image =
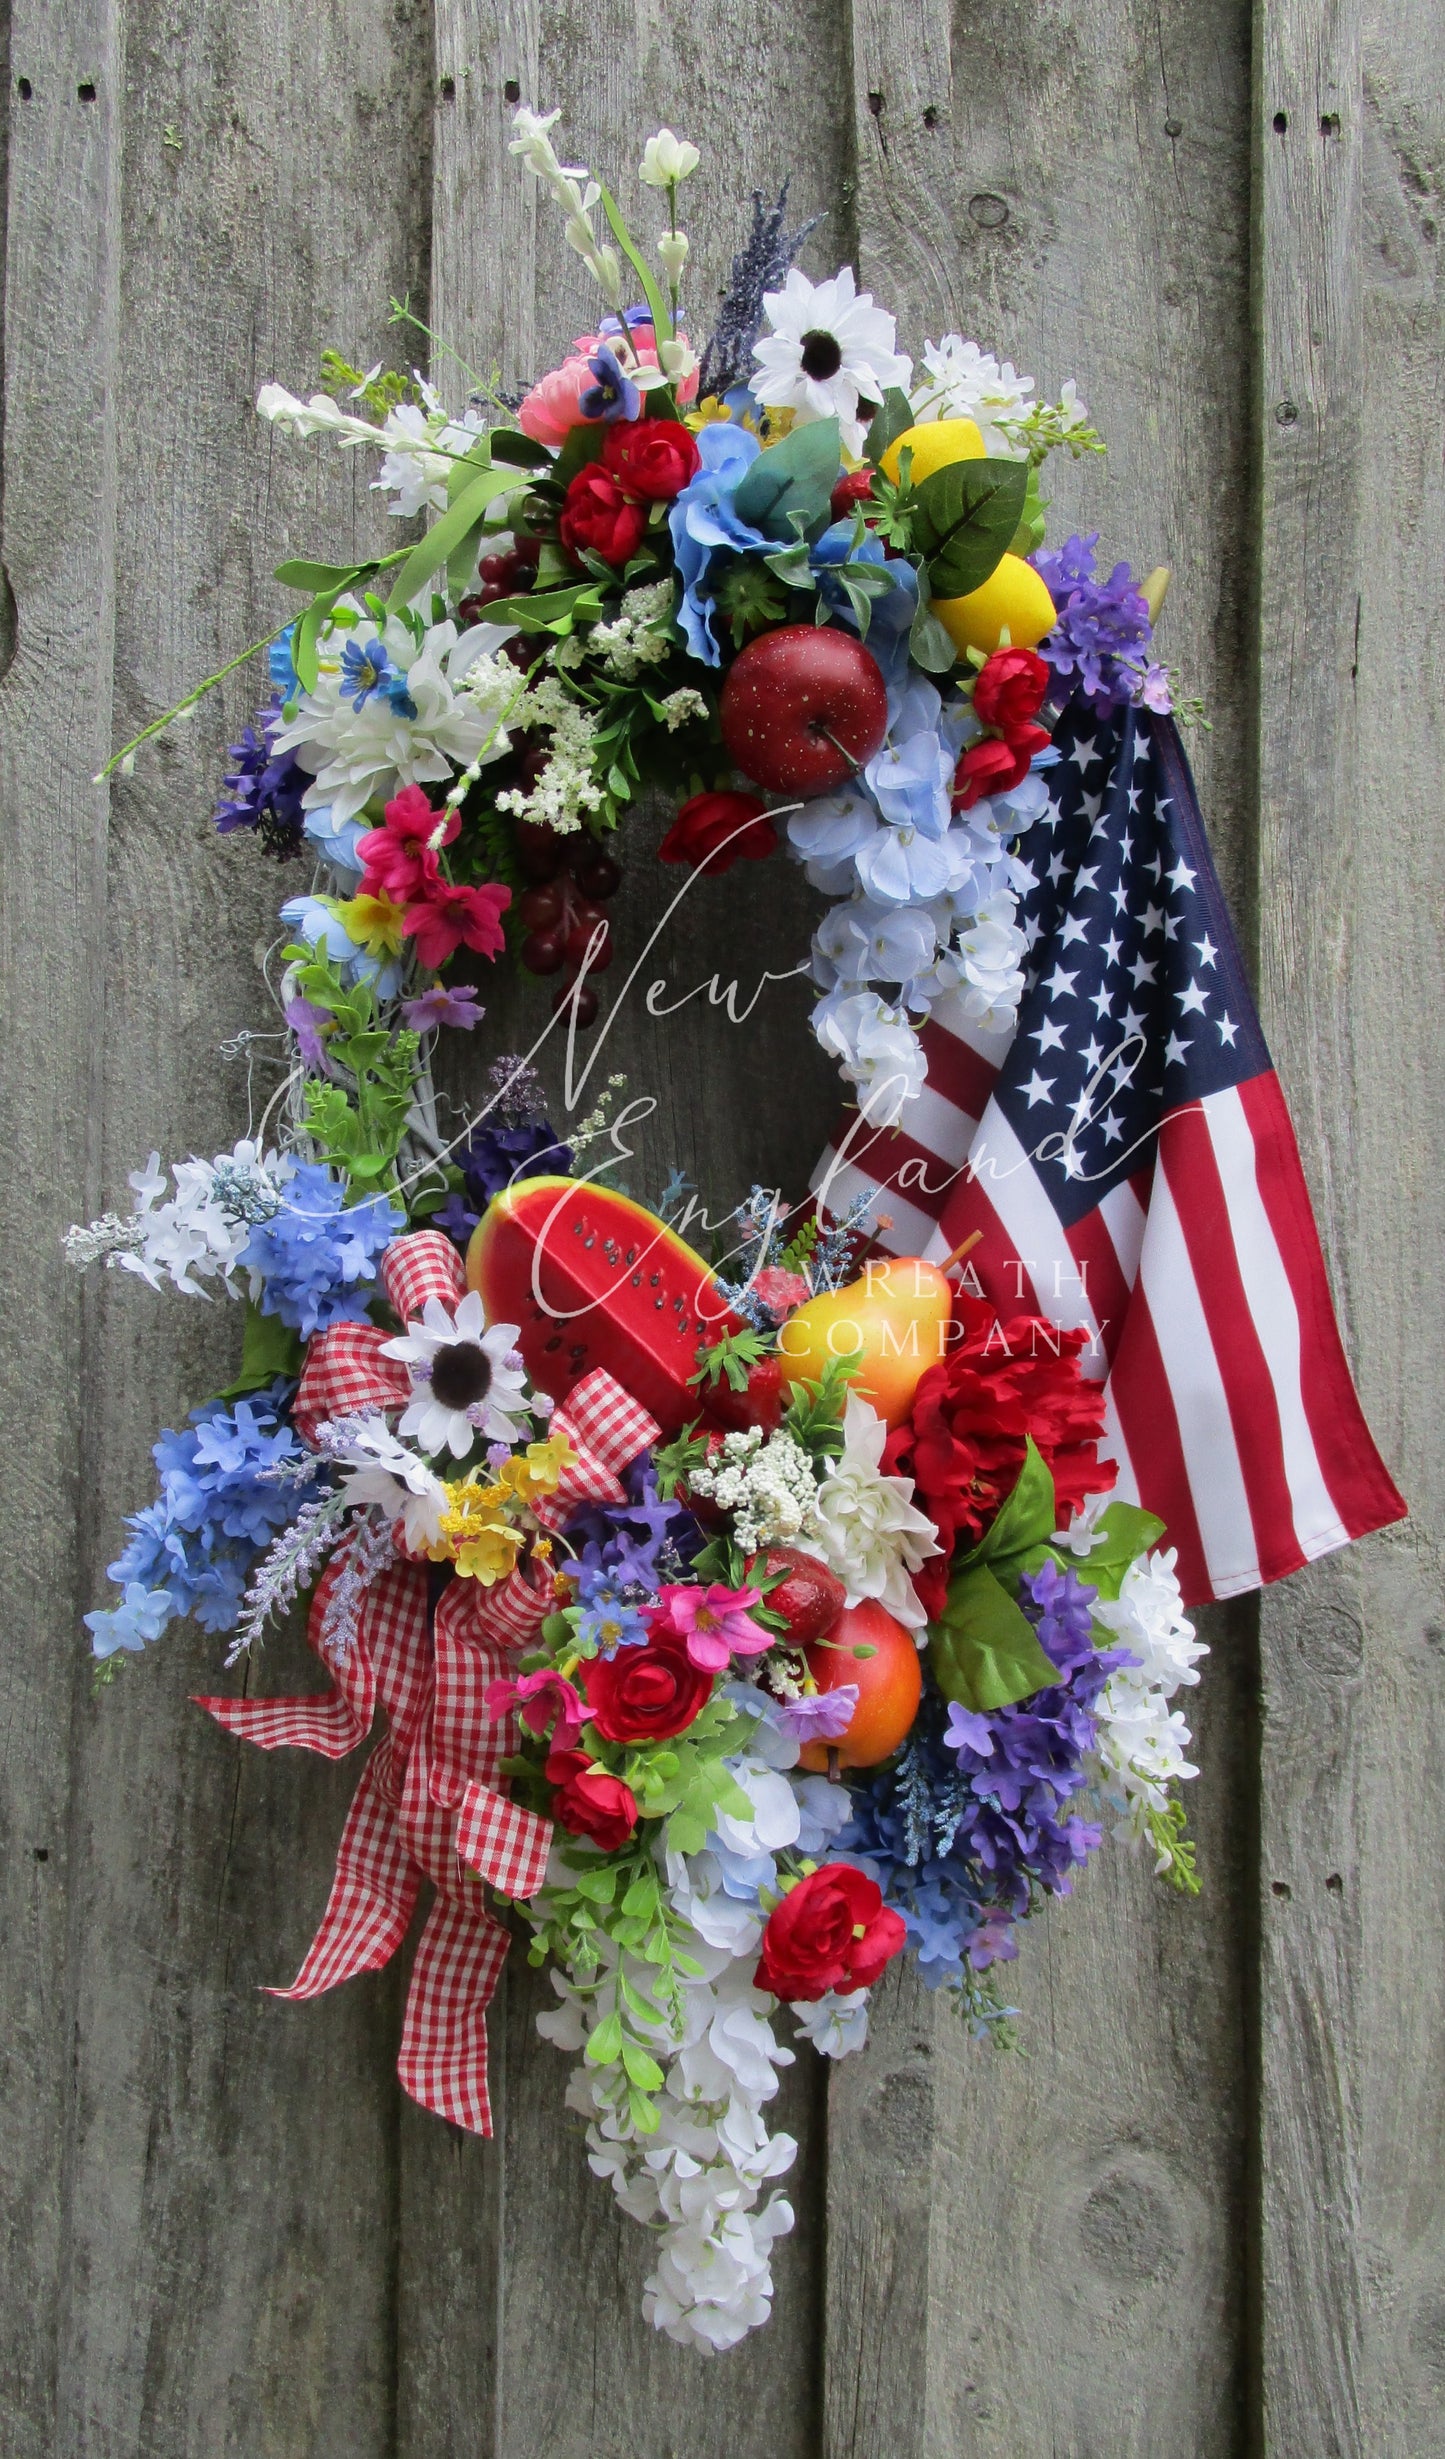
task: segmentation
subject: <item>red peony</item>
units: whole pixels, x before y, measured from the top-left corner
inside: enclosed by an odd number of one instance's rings
[[[692,433],[681,422],[665,419],[643,419],[627,423],[617,422],[607,428],[602,455],[603,466],[633,495],[649,502],[669,502],[687,485],[700,466],[700,452]]]
[[[964,752],[954,774],[953,809],[970,810],[983,796],[1012,789],[1028,774],[1035,753],[1045,747],[1051,739],[1045,728],[1029,723],[1010,728],[1005,738],[987,737],[970,745]]]
[[[586,1753],[576,1749],[551,1752],[545,1770],[549,1782],[558,1788],[552,1800],[553,1817],[573,1834],[589,1837],[605,1852],[617,1851],[630,1839],[638,1819],[638,1804],[631,1788],[590,1759]]]
[[[660,859],[672,863],[686,863],[718,875],[728,870],[737,859],[761,860],[775,851],[778,839],[761,799],[749,793],[725,789],[694,794],[681,808],[658,849]]]
[[[969,1546],[981,1536],[1016,1482],[1025,1458],[1025,1437],[1030,1434],[1054,1478],[1060,1522],[1063,1526],[1090,1495],[1110,1489],[1115,1471],[1097,1460],[1096,1444],[1104,1431],[1103,1385],[1082,1375],[1077,1359],[1089,1336],[1082,1330],[1060,1333],[1044,1320],[1024,1315],[1002,1323],[989,1303],[959,1292],[954,1307],[964,1335],[942,1362],[925,1370],[914,1396],[911,1419],[891,1433],[884,1454],[884,1470],[914,1477],[916,1502],[933,1519],[944,1551],[913,1575],[921,1602],[931,1617],[940,1613],[946,1601],[949,1568],[956,1545]]]
[[[500,918],[512,901],[510,888],[493,882],[474,887],[453,884],[434,876],[423,883],[419,900],[407,904],[404,929],[413,936],[419,961],[432,970],[440,969],[462,945],[494,959],[506,944]]]
[[[973,696],[974,712],[982,724],[1008,731],[1036,718],[1048,687],[1051,672],[1043,659],[1030,649],[1009,647],[993,652],[977,675]]]
[[[386,805],[383,826],[367,831],[357,842],[364,869],[361,893],[388,897],[392,902],[403,905],[429,893],[427,883],[438,878],[437,847],[453,842],[461,826],[459,811],[433,811],[419,785],[407,786]]]
[[[879,1885],[851,1864],[839,1863],[822,1866],[789,1891],[769,1917],[754,1978],[756,1986],[787,2002],[816,2001],[833,1989],[845,1992],[873,1985],[889,1960],[903,1949],[907,1932],[901,1916],[884,1906]]]
[[[590,549],[615,566],[624,566],[640,544],[646,528],[645,509],[627,497],[611,471],[594,462],[578,472],[569,485],[559,523],[561,542],[576,561]]]
[[[644,1646],[620,1646],[613,1659],[593,1659],[580,1668],[577,1677],[586,1694],[591,1721],[603,1739],[617,1743],[666,1740],[678,1734],[693,1722],[712,1694],[713,1675],[692,1665],[684,1639],[666,1633],[653,1636]]]

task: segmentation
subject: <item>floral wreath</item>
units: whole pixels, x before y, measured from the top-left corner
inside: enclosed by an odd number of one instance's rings
[[[1096,574],[1094,537],[1047,549],[1040,471],[1049,453],[1103,450],[1072,384],[1057,401],[955,333],[911,361],[847,267],[815,284],[792,262],[807,233],[761,199],[700,362],[682,324],[679,195],[700,157],[666,129],[648,142],[639,176],[666,204],[655,275],[607,188],[556,157],[550,119],[519,109],[512,151],[557,202],[602,300],[596,329],[519,397],[480,377],[458,417],[423,378],[326,362],[309,401],[267,384],[257,407],[275,426],[380,456],[375,485],[421,538],[361,564],[283,563],[305,606],[268,641],[272,698],[234,747],[216,825],[318,875],[281,906],[282,1079],[254,1130],[225,1155],[135,1173],[133,1208],[69,1233],[71,1257],[245,1303],[238,1377],[155,1445],[159,1498],[131,1516],[113,1603],[86,1616],[103,1677],[189,1614],[240,1658],[298,1601],[333,1689],[317,1698],[201,1702],[239,1736],[340,1757],[383,1724],[346,1819],[331,1896],[293,1997],[385,1963],[405,1938],[424,1876],[437,1890],[415,1957],[398,2071],[424,2106],[487,2134],[485,2010],[515,1927],[558,1994],[538,2029],[568,2052],[592,2168],[655,2240],[644,2311],[683,2344],[721,2350],[767,2318],[792,2140],[763,2122],[794,2033],[835,2059],[863,2048],[872,1984],[905,1951],[978,2036],[1010,2037],[1001,1973],[1031,1912],[1070,1885],[1110,1822],[1180,1888],[1197,1887],[1178,1796],[1190,1735],[1173,1699],[1200,1657],[1156,1518],[1112,1496],[1100,1387],[1080,1371],[1081,1335],[993,1315],[965,1266],[879,1259],[867,1204],[797,1213],[755,1188],[705,1260],[683,1237],[698,1214],[678,1173],[652,1207],[618,1185],[605,1100],[562,1138],[527,1059],[498,1057],[484,1104],[448,1137],[430,1078],[436,1037],[480,1024],[475,961],[514,952],[576,1034],[596,1017],[622,824],[643,790],[690,780],[660,857],[713,872],[787,848],[830,902],[813,938],[814,1028],[873,1119],[890,1120],[924,1079],[920,1027],[946,992],[979,1024],[1006,1025],[1024,986],[1015,839],[1040,814],[1062,706],[1174,705],[1149,641],[1163,580]]]

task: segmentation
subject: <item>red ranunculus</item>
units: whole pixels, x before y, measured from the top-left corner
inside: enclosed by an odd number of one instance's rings
[[[427,882],[438,877],[437,846],[451,844],[461,825],[459,811],[433,810],[419,785],[407,786],[386,805],[383,826],[366,832],[357,842],[364,869],[361,893],[386,896],[394,903],[405,904],[427,893]]]
[[[776,850],[778,836],[761,800],[751,793],[728,790],[704,791],[690,798],[681,808],[658,849],[660,859],[670,863],[686,863],[719,875],[740,858],[755,860],[764,858]]]
[[[1048,688],[1050,671],[1044,660],[1032,649],[1008,646],[993,653],[979,672],[974,686],[973,709],[982,724],[1008,731],[1035,718]]]
[[[1027,723],[1010,728],[1005,738],[988,737],[971,744],[962,755],[955,772],[952,802],[955,810],[969,810],[985,795],[1006,791],[1019,784],[1028,773],[1035,753],[1045,747],[1051,739],[1046,729]]]
[[[604,1740],[619,1743],[667,1740],[690,1726],[712,1694],[714,1676],[692,1665],[684,1639],[661,1633],[641,1646],[621,1646],[612,1659],[597,1658],[580,1667],[577,1677],[586,1694],[591,1721]]]
[[[884,1470],[914,1477],[916,1502],[934,1522],[943,1551],[913,1575],[920,1601],[931,1618],[946,1604],[949,1571],[956,1545],[970,1546],[982,1535],[1016,1482],[1025,1458],[1025,1437],[1031,1435],[1055,1481],[1060,1524],[1064,1526],[1091,1494],[1107,1491],[1114,1482],[1114,1467],[1099,1464],[1096,1446],[1104,1431],[1103,1385],[1084,1376],[1077,1361],[1090,1336],[1083,1330],[1062,1332],[1042,1319],[1023,1315],[1004,1321],[989,1302],[958,1292],[954,1311],[964,1333],[945,1359],[925,1371],[915,1392],[910,1419],[891,1433],[884,1452]]]
[[[884,1906],[878,1884],[851,1864],[839,1863],[822,1866],[789,1891],[768,1918],[754,1984],[787,2002],[820,2000],[830,1989],[846,1992],[872,1985],[906,1941],[905,1923],[895,1911]]]
[[[511,903],[511,889],[494,882],[475,887],[454,884],[435,877],[424,883],[420,899],[407,905],[404,929],[414,936],[417,955],[424,965],[436,971],[463,945],[494,959],[506,944],[500,918]]]
[[[640,544],[646,525],[645,509],[625,495],[614,474],[596,462],[579,470],[569,485],[559,523],[561,543],[578,562],[589,548],[617,567],[624,566]]]
[[[638,1804],[630,1787],[589,1758],[584,1751],[575,1750],[553,1751],[546,1762],[546,1776],[557,1788],[552,1801],[553,1817],[571,1833],[589,1837],[605,1852],[617,1851],[629,1840],[638,1820]]]
[[[680,421],[644,418],[631,422],[617,422],[607,427],[601,462],[630,494],[650,502],[666,502],[678,495],[700,467],[700,452],[692,433]]]

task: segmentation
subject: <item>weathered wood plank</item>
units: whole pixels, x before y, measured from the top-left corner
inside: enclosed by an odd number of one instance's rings
[[[1201,1748],[1205,1776],[1190,1798],[1207,1890],[1199,1905],[1170,1900],[1139,1861],[1106,1844],[1070,1905],[1055,1906],[1025,1933],[1007,1981],[1022,2010],[1023,2062],[975,2049],[921,1999],[900,2007],[877,2047],[884,2079],[840,2069],[831,2094],[827,2449],[857,2459],[883,2446],[931,2453],[1222,2453],[1235,2448],[1242,2322],[1245,2119],[1243,2012],[1249,1880],[1242,1853],[1253,1611],[1213,1616]],[[1247,20],[1233,0],[1200,8],[912,11],[905,40],[890,0],[854,0],[859,275],[899,316],[910,345],[952,326],[1036,375],[1045,396],[1074,374],[1111,446],[1107,468],[1050,466],[1051,532],[1100,528],[1104,557],[1175,566],[1165,650],[1211,707],[1200,780],[1228,887],[1245,878],[1244,540],[1237,475],[1247,460]],[[900,2094],[912,2122],[886,2122]]]
[[[0,1120],[9,1156],[0,1377],[10,1460],[0,1752],[5,1782],[3,2011],[7,2140],[3,2194],[8,2319],[0,2391],[0,2440],[21,2459],[42,2459],[56,2449],[66,2263],[65,2118],[74,2012],[67,1985],[66,1935],[74,1915],[69,1747],[80,1681],[75,1627],[90,1517],[88,1448],[76,1447],[80,1396],[96,1360],[78,1284],[63,1262],[58,1239],[71,1217],[85,1217],[96,1180],[95,1063],[100,1020],[107,798],[91,781],[109,747],[115,458],[108,404],[117,344],[116,200],[121,133],[117,10],[96,0],[55,23],[48,9],[19,4],[9,19],[3,529],[0,533],[0,773],[4,874],[0,912],[6,1063],[0,1074]]]
[[[1380,1442],[1413,1506],[1413,1524],[1327,1562],[1267,1598],[1263,1610],[1262,1905],[1263,2397],[1270,2450],[1427,2455],[1445,2448],[1440,2400],[1445,2290],[1436,2200],[1445,2111],[1437,2055],[1442,1904],[1438,1865],[1441,1777],[1438,1387],[1425,1362],[1439,1350],[1440,1068],[1421,1062],[1421,1032],[1438,1037],[1438,991],[1440,615],[1417,578],[1441,553],[1445,513],[1438,444],[1442,298],[1436,263],[1445,113],[1436,22],[1430,12],[1285,7],[1262,14],[1259,82],[1261,389],[1261,973],[1266,1015],[1296,1119],[1351,1356]]]

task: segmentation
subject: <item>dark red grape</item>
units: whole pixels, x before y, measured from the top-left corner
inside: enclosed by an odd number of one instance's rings
[[[574,876],[579,889],[585,897],[595,900],[609,898],[616,892],[622,877],[620,867],[608,854],[598,851],[582,855],[574,864]]]
[[[573,1010],[579,1027],[589,1027],[597,1017],[599,1005],[598,995],[588,982],[578,986],[573,981],[563,985],[553,997],[552,1006],[554,1013],[560,1014],[569,1009]]]
[[[536,822],[519,821],[516,831],[516,847],[519,864],[525,876],[532,882],[543,882],[553,879],[562,868],[565,849],[554,831]]]
[[[594,936],[599,926],[595,920],[576,921],[564,940],[568,963],[580,969],[585,961],[589,972],[605,970],[612,960],[611,934],[604,923],[601,927],[605,934],[591,954]]]
[[[521,943],[520,958],[523,966],[534,975],[543,976],[554,973],[559,970],[564,960],[564,943],[560,934],[553,932],[533,932]]]
[[[529,888],[519,899],[517,909],[519,919],[531,932],[546,932],[560,920],[564,911],[564,893],[561,887],[550,882]]]

